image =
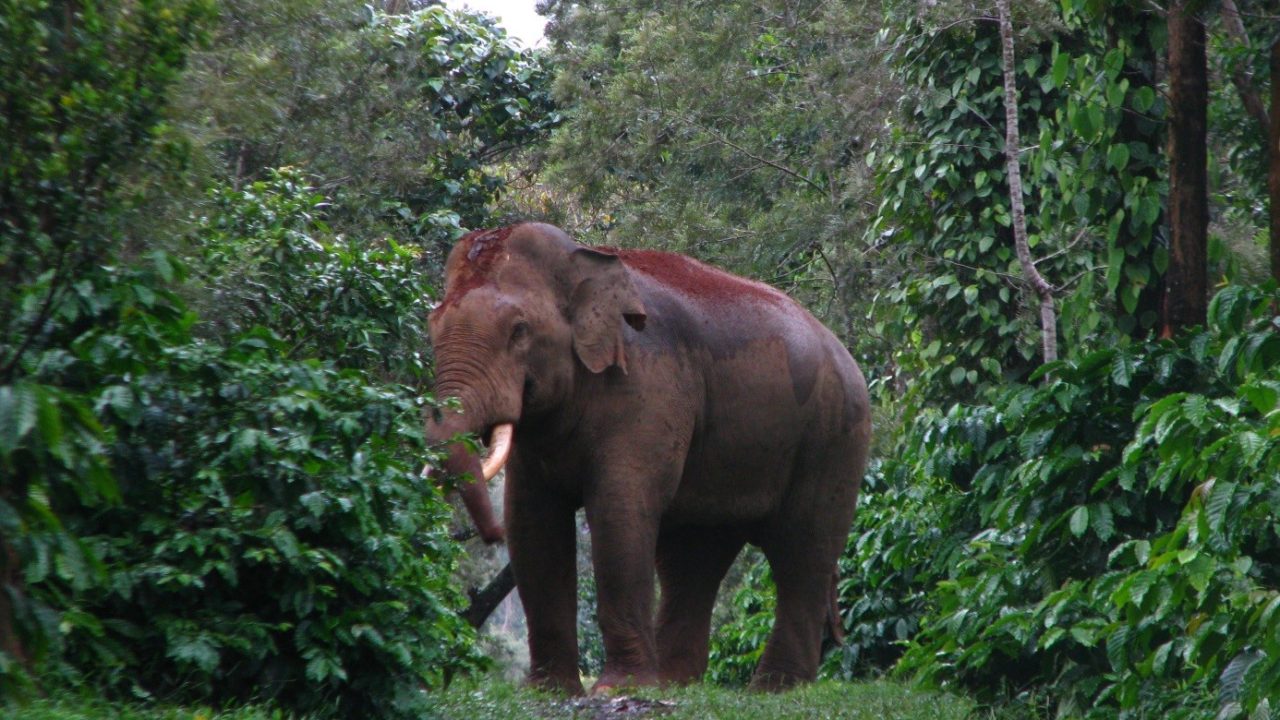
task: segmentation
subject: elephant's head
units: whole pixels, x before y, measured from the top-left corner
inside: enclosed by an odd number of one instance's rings
[[[428,441],[443,443],[464,432],[490,439],[493,450],[485,465],[459,441],[447,447],[444,471],[453,476],[469,475],[476,481],[461,484],[462,497],[485,542],[501,541],[504,530],[494,517],[484,483],[502,468],[515,426],[551,416],[568,402],[580,373],[602,373],[615,366],[626,372],[625,325],[642,330],[646,314],[629,272],[616,255],[579,246],[558,228],[539,224],[524,224],[495,230],[472,232],[459,241],[446,260],[446,296],[430,316],[429,327],[436,358],[436,398],[458,398],[461,409],[437,411],[427,420]]]

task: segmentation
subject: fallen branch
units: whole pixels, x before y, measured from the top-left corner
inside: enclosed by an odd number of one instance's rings
[[[473,628],[479,629],[515,586],[514,574],[509,563],[482,589],[474,587],[467,592],[472,604],[460,614]]]

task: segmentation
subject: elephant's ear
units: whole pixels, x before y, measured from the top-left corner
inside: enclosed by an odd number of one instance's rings
[[[616,365],[626,372],[626,363],[622,325],[624,321],[637,330],[643,329],[646,317],[645,309],[631,280],[629,272],[617,256],[585,248],[573,250],[571,257],[577,280],[570,299],[569,314],[572,326],[574,349],[579,358],[588,369],[595,373],[602,372],[610,366]]]

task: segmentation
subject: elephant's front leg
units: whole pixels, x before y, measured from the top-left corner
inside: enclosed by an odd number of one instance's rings
[[[597,694],[609,692],[612,688],[658,684],[658,664],[653,615],[655,552],[658,520],[656,510],[634,488],[615,486],[603,488],[588,498],[586,510],[592,536],[592,555],[596,583],[598,619],[605,648],[605,661],[603,671],[592,692]]]
[[[508,468],[505,509],[510,559],[526,618],[530,656],[529,685],[579,695],[584,692],[578,669],[576,539],[575,507],[572,503],[546,491],[542,485],[520,477],[518,463]]]

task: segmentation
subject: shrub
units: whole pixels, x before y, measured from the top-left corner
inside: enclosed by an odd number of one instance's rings
[[[903,460],[887,463],[886,476],[907,472],[886,488],[894,502],[918,493],[934,505],[904,504],[904,512],[865,515],[845,561],[862,571],[849,574],[842,593],[854,643],[877,637],[884,647],[890,620],[899,615],[906,633],[920,621],[899,668],[941,683],[959,682],[990,698],[1022,693],[1052,702],[1066,715],[1191,716],[1214,710],[1229,718],[1276,702],[1280,680],[1280,566],[1276,566],[1275,477],[1280,477],[1279,336],[1272,311],[1275,291],[1230,286],[1213,299],[1209,329],[1186,338],[1102,350],[1041,368],[1039,385],[1013,385],[994,392],[990,404],[923,414],[909,430]],[[858,602],[896,580],[898,601],[877,612],[860,609]],[[914,578],[902,578],[902,568],[916,566]],[[904,546],[922,536],[922,548]]]
[[[81,374],[70,345],[90,328],[118,320],[117,312],[140,307],[156,297],[145,287],[108,288],[113,263],[122,246],[121,220],[133,199],[129,182],[140,161],[181,154],[162,119],[167,97],[212,6],[202,0],[65,3],[59,0],[5,0],[0,8],[0,93],[6,106],[0,118],[4,149],[0,154],[0,703],[25,693],[57,644],[59,615],[28,596],[23,578],[38,564],[76,589],[90,586],[100,569],[82,544],[66,530],[55,499],[72,496],[88,513],[120,496],[102,452],[110,433],[93,411],[92,379]]]
[[[823,659],[822,676],[847,679],[884,672],[894,665],[919,628],[920,618],[929,606],[930,592],[942,569],[950,566],[963,549],[964,529],[973,525],[958,512],[962,497],[957,487],[923,470],[913,459],[919,458],[928,463],[946,462],[951,467],[971,460],[957,455],[930,456],[927,448],[938,441],[938,431],[965,434],[976,426],[960,423],[946,428],[931,427],[925,432],[908,434],[904,440],[912,444],[894,458],[873,462],[867,473],[846,550],[839,561],[838,603],[846,636],[842,645]]]
[[[202,251],[195,263],[203,286],[195,293],[210,322],[203,332],[226,338],[259,325],[290,341],[289,357],[324,357],[342,368],[366,369],[376,376],[401,382],[421,382],[427,375],[425,322],[433,292],[415,266],[419,253],[392,240],[370,241],[334,234],[326,221],[327,211],[334,209],[328,198],[317,192],[300,170],[287,167],[268,171],[268,177],[237,190],[226,184],[213,189],[211,212],[199,220],[191,243]]]
[[[769,567],[764,558],[760,557],[748,567],[740,586],[733,594],[730,620],[714,630],[709,647],[708,679],[717,684],[744,686],[748,683],[763,653],[766,642],[772,630],[776,605],[776,592]]]
[[[420,401],[405,387],[372,384],[363,373],[319,361],[288,359],[289,344],[264,329],[248,331],[224,345],[190,337],[190,318],[154,278],[119,277],[110,286],[115,299],[141,293],[149,302],[103,300],[122,320],[81,334],[69,351],[53,350],[36,364],[61,370],[41,379],[61,387],[83,384],[86,416],[93,422],[117,491],[106,503],[51,487],[44,500],[65,531],[57,536],[34,533],[24,570],[28,589],[56,615],[66,669],[107,690],[211,702],[269,699],[296,711],[328,715],[410,715],[423,689],[443,684],[454,672],[478,666],[470,629],[453,612],[462,602],[449,580],[457,550],[445,531],[448,507],[417,471],[426,452],[420,435]]]

